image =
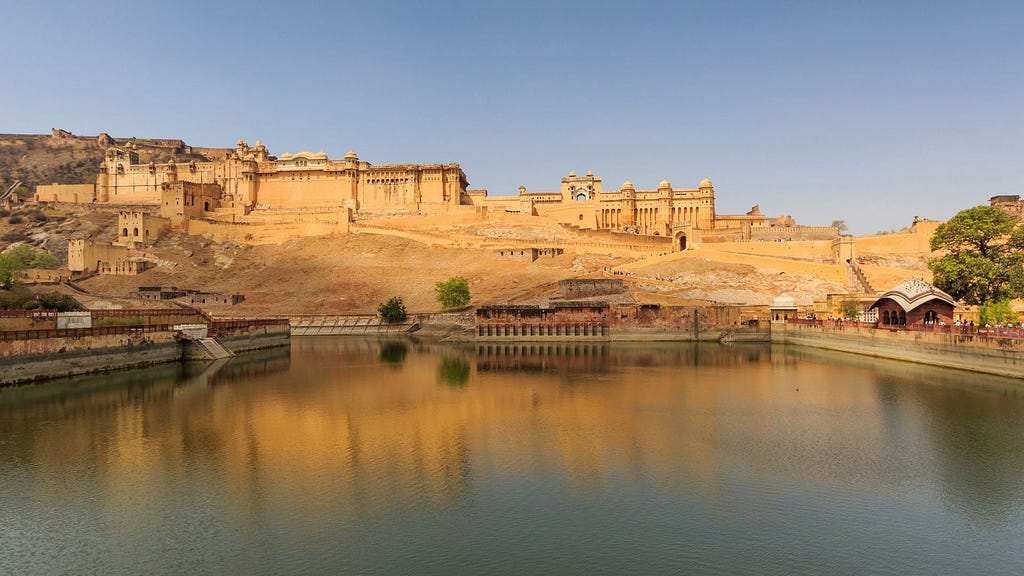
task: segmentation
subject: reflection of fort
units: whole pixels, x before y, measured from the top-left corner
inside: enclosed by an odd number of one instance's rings
[[[761,345],[723,347],[716,344],[709,345],[692,343],[687,345],[655,343],[636,344],[620,343],[614,345],[607,343],[565,342],[547,343],[526,342],[522,343],[482,343],[477,345],[477,367],[480,372],[521,370],[526,371],[546,370],[558,372],[575,372],[586,373],[616,371],[631,366],[644,366],[677,368],[711,366],[723,368],[756,365],[765,362],[769,357],[769,348]]]

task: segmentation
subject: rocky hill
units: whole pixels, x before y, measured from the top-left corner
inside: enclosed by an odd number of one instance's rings
[[[104,133],[97,136],[77,136],[61,129],[53,129],[50,135],[0,134],[0,188],[5,189],[11,184],[19,180],[32,192],[37,185],[55,183],[68,184],[93,183],[108,146],[122,146],[130,141],[134,143],[143,162],[155,161],[160,162],[172,159],[176,162],[205,161],[225,154],[228,149],[195,148],[178,139],[114,138]]]

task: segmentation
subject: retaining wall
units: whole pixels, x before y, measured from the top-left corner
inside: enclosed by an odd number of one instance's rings
[[[146,366],[160,363],[181,361],[185,356],[186,342],[177,340],[172,330],[139,334],[117,334],[82,337],[61,337],[0,341],[0,386],[47,379]],[[247,351],[289,345],[289,333],[287,325],[255,325],[220,330],[217,340],[232,352],[238,353]]]
[[[853,353],[1018,378],[1024,378],[1024,340],[967,334],[918,332],[847,326],[810,326],[787,324],[772,324],[771,341]]]
[[[75,348],[61,346],[63,338],[33,340],[35,353],[31,355],[0,358],[0,385],[18,384],[38,380],[101,372],[118,369],[140,367],[179,360],[182,355],[182,345],[171,336],[171,340],[147,341],[134,344],[100,347],[94,342],[92,348],[82,346]],[[43,344],[48,352],[39,352]]]

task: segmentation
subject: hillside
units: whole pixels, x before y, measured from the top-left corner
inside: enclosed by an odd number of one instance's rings
[[[37,185],[54,183],[69,184],[94,182],[99,166],[109,145],[122,146],[130,141],[134,142],[142,162],[174,160],[180,162],[192,160],[203,161],[214,155],[223,154],[223,149],[199,149],[191,147],[180,140],[162,139],[113,138],[105,134],[97,136],[77,136],[61,130],[54,130],[51,135],[0,134],[0,188],[5,189],[11,184],[19,180],[33,192]]]
[[[816,244],[739,243],[666,254],[639,260],[627,254],[572,252],[530,263],[496,259],[493,249],[477,244],[483,239],[503,238],[535,241],[556,232],[539,221],[531,226],[515,226],[522,217],[498,216],[492,219],[444,224],[444,218],[410,217],[375,222],[380,228],[360,227],[357,234],[296,240],[274,245],[249,246],[174,233],[166,235],[146,250],[157,266],[137,276],[98,276],[78,283],[88,294],[73,294],[89,307],[152,307],[152,302],[129,298],[141,286],[174,286],[179,288],[244,294],[244,303],[214,310],[221,315],[274,315],[374,313],[378,304],[393,296],[402,296],[411,312],[438,311],[433,284],[457,274],[470,280],[473,305],[501,302],[538,303],[557,294],[557,281],[564,278],[613,275],[624,280],[628,289],[639,301],[689,305],[696,301],[767,305],[777,294],[790,293],[803,305],[827,294],[846,292],[841,268],[825,263]],[[0,221],[0,250],[18,241],[48,249],[66,262],[66,241],[70,238],[114,239],[117,212],[77,206],[25,204]],[[927,276],[924,255],[900,246],[916,247],[914,236],[889,240],[890,246],[873,246],[871,272],[886,280],[878,286],[884,289],[906,278]],[[11,224],[11,216],[21,216],[19,224]]]

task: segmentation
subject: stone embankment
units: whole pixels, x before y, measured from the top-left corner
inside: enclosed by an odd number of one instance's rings
[[[294,317],[290,319],[291,334],[297,336],[333,336],[337,335],[352,336],[362,336],[395,335],[411,333],[419,329],[419,324],[415,318],[410,318],[403,322],[387,323],[375,315],[304,315]]]
[[[39,380],[139,367],[204,357],[195,350],[196,345],[193,340],[184,337],[171,325],[155,324],[142,326],[114,326],[101,328],[26,330],[0,332],[0,385],[25,383]],[[215,321],[210,324],[210,333],[224,349],[232,353],[289,345],[289,333],[287,320],[247,320]]]
[[[1024,338],[1021,331],[993,330],[968,330],[950,326],[938,326],[933,330],[879,329],[872,326],[837,322],[807,321],[795,323],[773,324],[771,334],[772,342],[832,350],[1017,378],[1024,378]]]

